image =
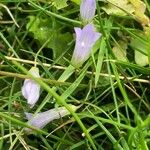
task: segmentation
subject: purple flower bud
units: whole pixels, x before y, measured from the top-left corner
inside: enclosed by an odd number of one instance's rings
[[[75,29],[76,37],[76,42],[74,51],[71,62],[72,62],[73,65],[78,68],[79,67],[88,59],[91,53],[91,50],[97,40],[100,38],[101,34],[97,32],[94,31],[94,26],[91,24],[86,25],[83,29],[77,28],[73,28]]]
[[[83,21],[87,23],[91,21],[94,17],[96,8],[96,4],[95,0],[81,0],[80,10],[80,14]]]
[[[51,109],[49,110],[44,112],[38,113],[34,116],[33,114],[29,113],[25,113],[27,119],[29,120],[28,123],[30,125],[40,129],[47,125],[50,122],[56,119],[58,119],[70,114],[70,112],[64,107],[60,107],[58,108]],[[76,111],[78,107],[70,104],[68,105],[74,110],[72,111]],[[29,132],[30,131],[32,130],[27,128],[25,130]]]
[[[23,95],[26,100],[27,98],[27,103],[29,104],[31,108],[34,107],[35,103],[38,101],[40,94],[40,85],[36,83],[36,82],[30,79],[25,79],[22,89],[22,95]],[[32,67],[29,71],[29,73],[35,77],[40,77],[39,73],[39,69],[35,67]]]

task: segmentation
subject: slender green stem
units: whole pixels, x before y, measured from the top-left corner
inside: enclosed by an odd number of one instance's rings
[[[64,17],[60,15],[54,13],[46,10],[42,7],[39,6],[32,1],[30,0],[28,0],[30,5],[35,8],[40,10],[41,11],[42,11],[47,14],[51,16],[55,17],[64,21],[66,21],[77,25],[81,25],[81,23],[82,22],[78,21]]]
[[[4,118],[11,121],[16,124],[21,126],[29,128],[36,131],[41,134],[46,135],[50,134],[46,132],[42,130],[41,130],[29,125],[28,124],[21,121],[15,118],[13,118],[13,117],[1,112],[0,113],[0,117]],[[56,137],[58,136],[50,135],[50,137],[54,139],[59,140],[67,144],[72,145],[72,143],[66,140],[63,140],[63,139]]]
[[[124,89],[118,76],[118,73],[114,64],[112,62],[111,65],[113,69],[113,71],[116,77],[117,83],[121,92],[124,99],[127,104],[134,114],[136,119],[137,119],[137,123],[140,121],[141,124],[142,120],[138,113],[137,112],[135,108],[130,101],[125,91],[125,89]]]
[[[18,54],[16,52],[13,48],[9,43],[2,33],[0,31],[0,36],[9,48],[10,52],[11,50],[13,54],[14,55],[18,58],[19,58]]]
[[[77,115],[70,107],[66,102],[66,101],[59,96],[56,92],[45,83],[43,81],[36,78],[30,74],[29,74],[27,70],[18,63],[16,62],[12,62],[25,73],[27,74],[34,80],[39,84],[50,94],[57,100],[57,103],[61,104],[66,107],[67,110],[71,113],[74,118],[78,123],[85,134],[87,138],[91,144],[94,150],[96,150],[96,147],[92,139],[84,125],[80,119]]]

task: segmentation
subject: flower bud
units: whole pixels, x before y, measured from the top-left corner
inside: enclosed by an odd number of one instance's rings
[[[42,128],[52,121],[56,119],[58,119],[70,114],[70,112],[64,107],[61,107],[52,109],[49,110],[44,112],[38,113],[36,115],[29,113],[25,113],[26,117],[28,120],[28,125],[33,126],[40,129]],[[76,111],[78,107],[70,104],[68,105],[73,109],[71,110]],[[24,129],[29,132],[30,131],[32,130],[28,128]]]
[[[81,0],[80,9],[80,14],[83,21],[83,22],[87,23],[91,22],[94,17],[96,8],[96,4],[95,0]]]
[[[94,26],[91,24],[86,25],[83,29],[77,28],[73,28],[75,29],[76,37],[76,42],[74,51],[71,62],[72,64],[73,65],[78,68],[78,67],[82,66],[82,65],[89,57],[91,53],[91,50],[97,40],[100,38],[101,34],[97,32],[94,31]]]
[[[22,91],[22,95],[23,95],[26,100],[27,98],[27,102],[30,106],[30,108],[34,107],[35,103],[38,101],[40,94],[40,85],[31,79],[25,79],[24,83],[23,84]],[[32,67],[29,71],[29,73],[35,77],[40,77],[39,73],[39,69],[36,67]]]

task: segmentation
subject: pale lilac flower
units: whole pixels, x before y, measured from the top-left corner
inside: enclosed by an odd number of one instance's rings
[[[79,67],[88,59],[91,53],[91,50],[97,40],[100,38],[101,34],[95,31],[94,30],[94,26],[91,24],[86,25],[83,29],[82,29],[75,27],[74,30],[75,28],[76,38],[76,42],[74,51],[71,62],[72,62],[73,65],[78,68]]]
[[[38,101],[40,94],[40,85],[36,83],[36,82],[31,79],[25,79],[22,89],[22,95],[23,95],[26,100],[27,98],[27,103],[29,104],[31,108],[34,107],[35,103]],[[36,67],[32,67],[29,71],[29,73],[35,77],[40,77],[39,73],[39,69]]]
[[[56,119],[59,119],[65,116],[70,114],[70,112],[64,107],[60,107],[58,108],[51,109],[49,110],[44,112],[38,113],[34,116],[34,114],[29,113],[25,113],[26,117],[28,120],[28,125],[41,129],[42,128],[52,121]],[[73,105],[69,104],[70,108],[74,111],[76,111],[78,107]],[[29,131],[33,131],[32,130],[28,128],[24,129],[29,132]]]
[[[83,21],[87,23],[91,21],[94,17],[96,9],[96,4],[95,0],[81,0],[80,9],[80,14]]]

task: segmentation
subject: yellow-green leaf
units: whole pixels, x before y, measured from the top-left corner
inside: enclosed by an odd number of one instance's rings
[[[68,0],[53,0],[52,4],[58,9],[61,9],[68,6],[67,3]]]
[[[145,3],[140,0],[129,0],[132,5],[133,5],[135,10],[133,14],[134,14],[136,18],[143,26],[148,26],[146,25],[150,26],[150,22],[149,18],[145,15],[146,7]]]
[[[127,43],[123,41],[119,41],[117,45],[116,43],[115,45],[112,50],[113,50],[113,52],[117,59],[122,61],[126,61],[127,60],[126,55]]]
[[[125,16],[134,12],[134,8],[132,4],[129,4],[127,0],[110,0],[112,1],[108,0],[108,5],[105,7],[103,7],[104,11],[106,11],[106,13],[110,15],[111,14],[116,15]]]
[[[135,54],[134,58],[136,63],[137,64],[141,66],[145,66],[149,64],[148,55],[147,57],[149,49],[148,45],[147,36],[147,35],[142,32],[136,34],[138,35],[138,36],[143,38],[143,40],[140,40],[140,38],[132,38],[131,41],[130,46],[135,50],[134,54]]]
[[[148,56],[147,56],[136,50],[135,51],[135,60],[136,64],[137,64],[141,66],[145,66],[149,64]]]
[[[79,5],[81,0],[70,0],[73,2]]]

